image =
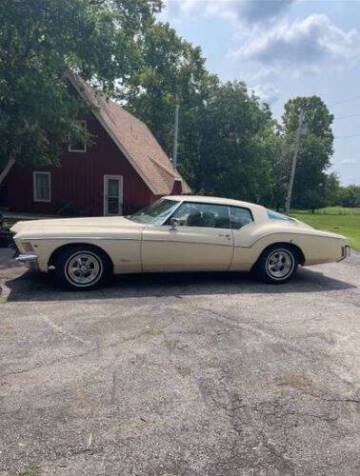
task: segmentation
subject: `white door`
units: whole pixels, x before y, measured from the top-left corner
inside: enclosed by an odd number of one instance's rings
[[[104,175],[104,215],[122,215],[123,211],[123,177],[116,175]]]

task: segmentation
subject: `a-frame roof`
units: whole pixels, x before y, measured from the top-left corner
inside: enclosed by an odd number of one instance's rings
[[[175,181],[182,181],[182,193],[191,193],[191,189],[182,178],[174,167],[172,163],[147,126],[141,121],[128,112],[116,102],[107,99],[78,76],[72,73],[68,73],[67,77],[81,96],[87,101],[96,117],[125,156],[153,193],[155,195],[166,195],[172,193]]]

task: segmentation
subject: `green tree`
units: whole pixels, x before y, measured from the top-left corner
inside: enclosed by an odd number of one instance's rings
[[[24,162],[36,161],[42,163],[56,162],[61,151],[63,139],[70,133],[79,138],[87,138],[85,133],[78,126],[75,119],[83,110],[84,104],[70,91],[64,75],[70,69],[90,81],[107,94],[111,94],[117,85],[125,86],[130,77],[141,62],[140,40],[146,30],[153,22],[153,16],[161,7],[161,0],[1,0],[0,5],[0,136],[0,167],[11,157]]]
[[[127,107],[146,122],[168,154],[172,154],[174,131],[174,115],[176,102],[180,103],[180,123],[178,167],[196,193],[214,194],[265,201],[271,201],[273,197],[272,162],[279,145],[279,139],[276,135],[276,125],[267,106],[263,106],[256,97],[249,95],[243,82],[221,84],[216,76],[207,72],[201,50],[182,40],[168,24],[156,24],[145,33],[143,40],[143,65],[138,74],[133,76],[130,87],[125,90],[123,97],[127,102]]]
[[[216,85],[208,102],[202,111],[202,115],[198,122],[200,133],[199,155],[196,161],[192,163],[193,173],[193,184],[195,189],[214,195],[219,195],[262,203],[270,203],[273,199],[272,192],[273,188],[272,163],[279,144],[276,138],[276,125],[272,118],[269,108],[258,100],[255,96],[249,95],[244,83],[236,81],[224,84]]]
[[[339,204],[345,207],[352,207],[350,208],[360,207],[360,186],[352,185],[345,187],[341,187],[339,193]]]
[[[128,87],[124,91],[122,97],[126,101],[127,107],[146,122],[168,154],[172,153],[174,129],[174,115],[176,102],[181,105],[180,154],[183,153],[186,131],[192,121],[193,113],[201,108],[202,103],[207,97],[207,83],[217,81],[216,77],[209,74],[205,68],[205,62],[200,49],[193,46],[179,37],[169,24],[157,23],[147,30],[142,39],[141,46],[142,66],[138,72],[132,76]]]
[[[326,176],[325,189],[325,197],[326,205],[329,206],[334,206],[339,205],[340,197],[340,189],[341,191],[340,183],[338,175],[334,172],[332,172]]]
[[[310,97],[300,97],[290,100],[286,103],[283,118],[284,139],[287,168],[289,177],[295,136],[299,121],[300,110],[303,109],[305,117],[304,122],[305,126],[301,138],[293,193],[292,206],[296,208],[313,209],[323,206],[326,202],[326,185],[327,179],[326,170],[330,167],[333,150],[333,134],[331,129],[333,118],[324,102],[317,96]]]

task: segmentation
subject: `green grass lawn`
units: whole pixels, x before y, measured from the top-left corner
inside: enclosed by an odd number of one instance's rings
[[[318,210],[313,214],[307,211],[295,210],[291,211],[291,216],[312,226],[317,229],[333,232],[346,236],[350,239],[354,250],[360,251],[360,209],[358,208],[327,207],[323,209]]]

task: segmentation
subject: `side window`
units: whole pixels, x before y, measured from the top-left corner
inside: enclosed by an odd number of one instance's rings
[[[248,224],[254,221],[251,213],[249,209],[244,208],[234,207],[230,207],[230,216],[231,224],[233,229],[239,229]]]
[[[267,214],[269,218],[270,219],[274,220],[289,221],[293,222],[297,221],[292,218],[272,210],[267,210]]]
[[[216,228],[230,228],[229,209],[225,206],[212,204],[192,203],[188,202],[182,204],[172,217],[178,219],[180,226],[207,227]]]

